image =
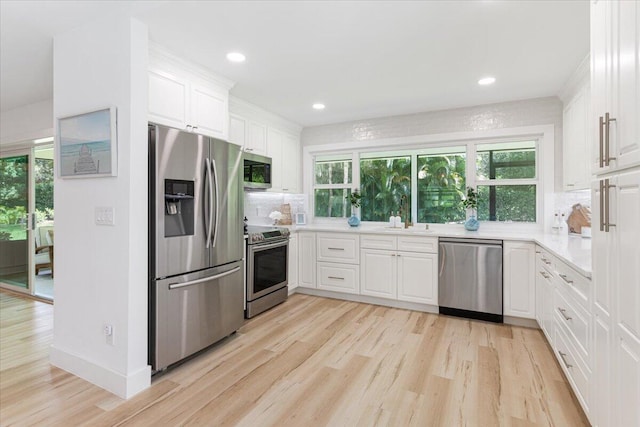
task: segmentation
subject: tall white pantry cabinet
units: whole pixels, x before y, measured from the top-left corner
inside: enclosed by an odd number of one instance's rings
[[[593,136],[592,188],[593,268],[594,299],[592,304],[594,353],[592,364],[594,373],[591,391],[593,404],[592,421],[595,426],[640,426],[640,2],[629,0],[601,0],[591,2],[591,89]]]

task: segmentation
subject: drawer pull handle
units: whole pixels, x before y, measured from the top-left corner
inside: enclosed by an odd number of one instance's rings
[[[567,280],[567,276],[563,274],[559,274],[559,275],[565,282],[569,284],[573,284],[573,281],[568,279]]]
[[[548,265],[551,264],[551,261],[550,261],[545,258],[540,259],[546,264]]]
[[[329,279],[342,280],[346,280],[342,277],[332,276],[328,276]]]
[[[535,251],[535,253],[539,254],[543,253],[540,251]]]
[[[566,358],[567,354],[560,351],[558,351],[559,354],[565,366],[569,369],[570,369],[574,366],[567,362],[565,356]]]
[[[542,271],[540,271],[540,274],[546,279],[548,279],[550,276],[546,273]]]
[[[346,249],[342,248],[329,247],[328,249],[331,250],[336,250],[343,251]]]
[[[558,307],[558,311],[560,312],[564,319],[568,321],[573,319],[572,318],[572,317],[566,315],[566,309],[563,309]]]

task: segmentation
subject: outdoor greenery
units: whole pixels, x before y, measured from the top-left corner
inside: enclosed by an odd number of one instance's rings
[[[437,223],[459,222],[465,220],[465,212],[461,204],[462,197],[464,197],[466,157],[464,153],[446,155],[424,156],[418,156],[418,222]]]
[[[401,198],[404,194],[408,199],[407,204],[411,207],[411,156],[370,159],[364,159],[360,160],[361,204],[361,220],[366,221],[387,221],[391,211],[395,212],[401,210]]]
[[[0,240],[20,240],[26,238],[25,222],[28,211],[27,198],[29,177],[28,162],[28,156],[14,156],[0,159]],[[36,159],[35,166],[36,194],[36,221],[52,220],[54,215],[53,204],[53,161],[49,159]]]
[[[358,189],[354,189],[351,193],[351,194],[345,197],[349,202],[353,208],[359,208],[361,204],[361,195]]]
[[[477,209],[478,205],[478,193],[471,187],[467,187],[467,193],[465,198],[462,202],[463,206],[467,209]]]
[[[395,213],[405,208],[401,206],[403,195],[407,201],[407,208],[411,207],[411,197],[417,197],[417,222],[436,223],[465,222],[467,208],[477,209],[478,219],[488,221],[513,221],[536,222],[536,184],[505,185],[504,180],[510,180],[509,184],[515,184],[512,180],[536,180],[536,141],[517,141],[478,145],[475,161],[477,189],[471,196],[466,185],[466,175],[467,163],[467,147],[437,148],[438,154],[388,155],[360,159],[360,212],[362,221],[386,222],[391,212]],[[315,182],[314,197],[315,215],[319,217],[349,217],[351,213],[356,190],[351,190],[352,176],[352,160],[317,160],[315,164]],[[417,176],[412,176],[412,158],[416,159]],[[412,179],[416,180],[417,193],[412,195]],[[409,212],[402,212],[403,218]],[[470,204],[475,195],[475,203]]]

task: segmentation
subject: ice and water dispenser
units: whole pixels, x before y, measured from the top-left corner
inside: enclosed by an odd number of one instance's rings
[[[178,180],[165,179],[165,218],[164,225],[165,237],[181,236],[194,234],[194,188],[195,184],[194,181]]]

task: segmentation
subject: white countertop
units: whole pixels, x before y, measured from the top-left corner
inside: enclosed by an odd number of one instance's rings
[[[462,225],[431,225],[429,230],[424,229],[423,226],[416,226],[408,230],[391,228],[378,225],[363,225],[356,227],[351,227],[347,225],[333,224],[312,224],[301,226],[290,226],[291,232],[302,231],[312,231],[365,234],[384,234],[418,236],[449,237],[492,239],[535,242],[567,263],[586,277],[591,278],[592,267],[591,254],[591,239],[575,235],[562,235],[525,231],[520,232],[508,231],[486,230],[481,229],[477,231],[466,231]]]

